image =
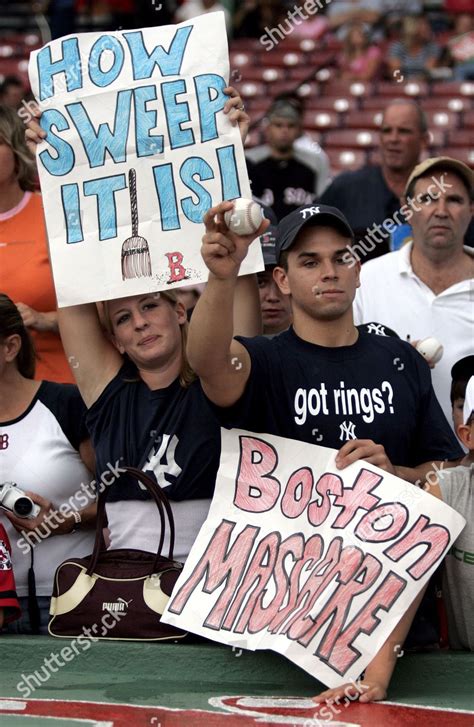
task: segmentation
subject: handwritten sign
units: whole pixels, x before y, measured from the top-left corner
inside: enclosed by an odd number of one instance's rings
[[[271,649],[280,652],[328,686],[333,687],[357,678],[376,654],[465,525],[464,517],[426,492],[408,507],[404,500],[407,483],[370,464],[358,462],[341,471],[335,468],[335,450],[268,435],[257,435],[235,429],[222,431],[222,457],[212,506],[174,590],[164,617],[164,621],[226,644],[251,649]]]
[[[177,25],[129,31],[72,35],[52,42],[31,54],[29,69],[31,85],[42,111],[41,124],[47,135],[37,154],[58,303],[62,306],[126,296],[206,281],[207,271],[200,255],[204,213],[220,200],[251,196],[240,134],[222,111],[228,97],[222,91],[228,85],[229,67],[224,15],[220,11]],[[241,274],[263,269],[259,244],[254,242]]]

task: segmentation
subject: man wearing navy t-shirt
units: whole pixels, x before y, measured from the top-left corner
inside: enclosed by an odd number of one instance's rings
[[[277,231],[276,249],[278,264],[273,273],[281,292],[292,297],[293,327],[270,340],[261,337],[232,339],[232,311],[233,291],[240,264],[247,252],[246,238],[238,237],[206,216],[207,232],[203,239],[202,254],[210,270],[209,282],[194,312],[189,334],[188,353],[209,399],[221,409],[221,419],[225,424],[287,437],[338,449],[341,468],[360,458],[414,482],[421,476],[417,466],[425,464],[432,470],[434,461],[460,458],[462,453],[433,392],[429,368],[422,356],[407,343],[396,338],[371,335],[354,327],[352,305],[359,282],[360,264],[348,264],[347,245],[354,235],[345,217],[335,208],[320,205],[299,208],[280,221]]]
[[[352,305],[359,282],[360,265],[347,257],[347,246],[354,236],[346,219],[337,209],[320,205],[301,207],[283,219],[277,229],[276,251],[278,263],[273,274],[281,292],[291,296],[293,323],[290,329],[269,340],[263,337],[233,339],[232,314],[235,285],[240,265],[246,255],[252,236],[240,237],[228,231],[223,219],[223,207],[219,204],[205,215],[206,233],[203,238],[202,255],[210,271],[208,284],[195,309],[189,330],[188,356],[208,398],[219,408],[222,422],[226,425],[283,436],[338,449],[337,466],[343,468],[361,458],[392,473],[415,481],[420,476],[415,467],[421,463],[432,470],[434,461],[459,458],[462,453],[434,395],[427,363],[413,347],[397,338],[373,335],[354,327]],[[388,644],[404,640],[416,606],[415,601],[366,671],[365,680],[368,689],[362,701],[384,698],[394,664],[393,649]],[[336,689],[320,696],[334,698]]]

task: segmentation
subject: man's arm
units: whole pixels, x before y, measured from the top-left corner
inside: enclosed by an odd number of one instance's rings
[[[384,644],[366,668],[363,680],[358,685],[347,683],[339,687],[327,690],[318,695],[313,700],[319,704],[327,700],[333,700],[348,696],[348,691],[359,697],[359,702],[369,702],[385,699],[392,674],[394,670],[401,649],[417,609],[422,600],[425,589],[424,587],[405,613]]]
[[[224,213],[232,208],[233,202],[223,202],[208,211],[204,218],[206,229],[201,250],[203,258],[210,272],[207,285],[197,304],[190,322],[187,350],[188,359],[192,367],[200,378],[204,390],[209,399],[217,405],[224,407],[231,406],[241,397],[248,379],[251,367],[249,355],[245,347],[233,339],[234,331],[234,301],[239,269],[252,241],[265,230],[269,223],[265,219],[256,233],[245,236],[239,236],[229,231],[224,221]]]

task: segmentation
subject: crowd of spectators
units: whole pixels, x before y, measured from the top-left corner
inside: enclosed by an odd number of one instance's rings
[[[219,456],[219,423],[313,441],[312,419],[303,429],[289,411],[279,411],[282,390],[288,402],[316,370],[334,387],[343,378],[370,391],[382,369],[387,379],[395,376],[393,360],[400,353],[408,363],[408,384],[397,391],[398,427],[388,415],[376,427],[361,416],[353,418],[364,437],[341,446],[338,426],[329,416],[321,425],[326,446],[341,448],[345,465],[361,457],[413,483],[420,483],[434,460],[472,468],[473,447],[471,399],[464,395],[473,372],[473,323],[470,301],[474,262],[471,231],[473,171],[453,158],[424,159],[429,142],[429,129],[422,103],[406,98],[386,102],[379,132],[379,161],[332,178],[328,155],[304,132],[304,104],[292,92],[273,100],[264,117],[264,142],[246,152],[252,191],[271,220],[260,228],[265,268],[258,276],[260,311],[250,317],[255,280],[241,278],[233,294],[234,258],[231,273],[221,271],[230,260],[211,251],[217,235],[225,248],[237,243],[221,226],[227,202],[206,215],[203,255],[212,277],[207,286],[127,298],[56,311],[42,207],[34,164],[17,112],[28,91],[17,77],[8,75],[0,86],[0,424],[12,440],[21,436],[37,441],[22,470],[16,467],[16,449],[5,446],[0,453],[0,476],[20,477],[42,509],[39,518],[69,497],[93,467],[99,472],[126,453],[127,465],[138,466],[144,461],[151,429],[176,435],[178,463],[168,490],[177,523],[178,557],[185,558],[210,506]],[[474,22],[467,2],[446,2],[445,13],[424,14],[421,0],[333,0],[303,23],[294,23],[295,37],[336,43],[336,76],[347,81],[373,81],[399,74],[408,80],[426,80],[444,66],[455,80],[474,80]],[[204,13],[223,9],[229,38],[259,38],[266,30],[287,23],[294,3],[246,0],[235,7],[209,0],[153,3],[128,0],[54,0],[34,6],[49,17],[53,38],[74,31],[82,14],[94,19],[93,26],[136,27],[184,21]],[[129,477],[120,476],[112,488],[108,511],[111,546],[154,550],[158,521],[149,518],[148,497]],[[16,547],[16,533],[23,525],[11,515],[0,529],[0,571],[16,569],[18,597],[2,603],[0,579],[0,627],[19,615],[19,605],[30,616],[9,629],[27,633],[36,630],[28,590],[28,562]],[[36,565],[43,630],[54,567],[66,557],[89,549],[95,513],[88,505],[63,528],[63,547],[43,547]],[[410,344],[433,335],[444,344],[444,359],[432,372]],[[229,93],[229,109],[244,138],[249,120],[240,97]],[[166,365],[152,335],[143,348],[135,338],[158,323],[165,332]],[[32,467],[32,457],[44,447],[53,453],[38,470]],[[458,648],[473,648],[464,624],[453,643]],[[450,501],[449,477],[432,493]],[[245,364],[238,376],[225,364],[235,355]],[[463,515],[472,515],[472,489],[462,498]],[[461,360],[463,386],[451,387]],[[350,265],[339,253],[349,241]],[[264,339],[254,337],[262,315]],[[453,405],[464,412],[453,421]],[[304,240],[303,264],[296,259]],[[474,476],[456,475],[464,483]],[[385,693],[376,687],[373,699]]]

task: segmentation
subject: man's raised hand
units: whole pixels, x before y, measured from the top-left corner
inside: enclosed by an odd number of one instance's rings
[[[205,263],[211,273],[217,278],[223,280],[229,279],[237,276],[242,262],[246,256],[250,245],[254,239],[262,234],[270,224],[267,219],[263,219],[259,228],[256,232],[249,235],[237,235],[229,230],[224,220],[224,213],[233,208],[233,201],[225,201],[207,210],[204,220],[206,231],[202,239],[201,253]]]

